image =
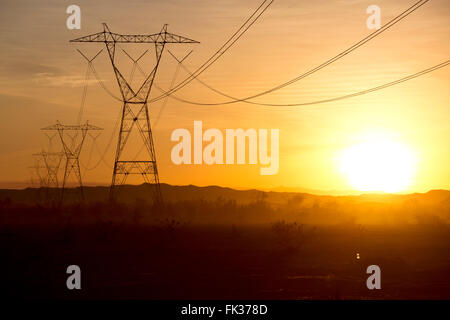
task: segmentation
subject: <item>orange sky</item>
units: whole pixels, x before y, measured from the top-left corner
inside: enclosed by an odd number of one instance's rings
[[[321,105],[302,107],[261,107],[240,103],[216,107],[192,106],[169,98],[158,124],[153,129],[161,182],[176,184],[215,185],[248,188],[302,188],[327,192],[349,192],[351,187],[336,165],[336,155],[369,132],[382,132],[411,147],[417,156],[417,170],[411,185],[405,192],[421,192],[433,189],[450,189],[449,157],[450,117],[449,67],[396,86],[360,97]],[[169,23],[169,31],[200,41],[198,45],[181,46],[169,49],[180,56],[194,49],[186,64],[192,71],[210,57],[252,12],[260,4],[261,0],[195,1],[172,0],[158,1],[76,1],[82,11],[82,30],[67,30],[65,8],[73,2],[57,0],[45,1],[4,0],[0,5],[0,123],[2,151],[0,155],[0,187],[24,186],[30,179],[31,154],[46,148],[46,139],[38,130],[59,120],[66,124],[75,122],[81,100],[86,64],[75,49],[79,48],[91,56],[104,47],[100,44],[69,44],[70,39],[101,31],[101,23],[106,21],[114,33],[158,33],[164,23]],[[381,7],[382,24],[412,5],[416,1],[347,1],[343,0],[315,1],[276,0],[243,38],[201,77],[205,82],[235,97],[245,97],[282,83],[323,62],[369,34],[366,24],[366,8],[373,3]],[[448,59],[450,32],[448,22],[450,3],[445,0],[432,0],[382,35],[331,66],[291,86],[260,98],[255,101],[275,103],[304,102],[332,97],[370,88],[408,75],[437,64]],[[194,120],[202,120],[204,128],[263,128],[280,130],[280,165],[278,175],[260,176],[259,165],[175,166],[170,159],[170,152],[175,143],[170,141],[170,135],[177,127],[192,130]],[[97,141],[102,152],[109,141],[121,103],[111,98],[93,79],[88,89],[84,118],[105,129]],[[204,103],[225,100],[194,81],[175,95]],[[164,54],[155,82],[159,86],[168,89],[177,65],[169,54]],[[95,61],[95,67],[109,89],[120,95],[107,56],[104,51]],[[84,182],[94,184],[110,184],[111,169],[102,163],[96,170],[87,171],[82,167]],[[81,161],[90,167],[98,161],[100,155],[95,149],[88,164],[92,144],[87,140]],[[124,55],[117,53],[119,66],[127,76],[132,67]],[[128,46],[135,57],[151,46]],[[115,139],[106,155],[106,162],[112,165],[115,146]],[[160,111],[162,101],[149,106],[152,119]],[[150,59],[142,61],[142,67],[149,72],[151,63]],[[178,81],[187,75],[180,70]],[[154,88],[153,96],[160,93]]]

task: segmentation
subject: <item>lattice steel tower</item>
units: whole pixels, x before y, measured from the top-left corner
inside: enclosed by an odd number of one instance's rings
[[[60,201],[63,202],[65,189],[70,178],[74,176],[79,187],[79,199],[80,201],[84,200],[83,186],[82,181],[79,159],[82,148],[88,131],[95,130],[103,130],[103,129],[89,124],[86,120],[86,124],[76,125],[64,125],[58,122],[54,125],[53,125],[40,129],[46,131],[57,131],[59,135],[65,156],[65,166]]]
[[[110,59],[121,93],[123,104],[120,129],[117,146],[111,184],[110,195],[114,199],[114,190],[116,186],[123,185],[130,174],[141,175],[144,181],[155,186],[154,200],[158,202],[162,201],[154,146],[148,108],[148,99],[164,48],[166,44],[189,44],[198,42],[185,37],[173,34],[167,32],[167,25],[164,25],[161,31],[157,34],[145,35],[127,35],[112,33],[106,24],[103,24],[104,31],[97,33],[71,40],[71,42],[97,42],[104,43],[109,54]],[[138,90],[134,91],[131,87],[116,65],[115,60],[116,43],[153,43],[155,47],[156,61],[155,65]],[[148,152],[147,158],[143,160],[135,160],[124,155],[123,152],[131,132],[136,126]]]
[[[58,172],[60,167],[61,161],[64,156],[64,152],[53,152],[41,151],[43,152],[33,154],[33,156],[39,157],[43,160],[45,167],[43,167],[47,170],[46,183],[46,187],[51,188],[59,188]]]

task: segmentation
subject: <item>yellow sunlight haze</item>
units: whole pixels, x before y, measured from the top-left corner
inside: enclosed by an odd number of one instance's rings
[[[345,176],[352,187],[361,191],[369,191],[386,192],[390,193],[403,191],[409,187],[416,169],[416,158],[414,153],[408,145],[381,134],[374,134],[364,137],[361,142],[357,143],[342,151],[339,158],[339,166],[341,171]]]

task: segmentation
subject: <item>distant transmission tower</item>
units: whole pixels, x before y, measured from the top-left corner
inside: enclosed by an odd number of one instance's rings
[[[43,159],[39,156],[33,155],[35,164],[34,165],[29,167],[32,171],[32,175],[31,180],[33,189],[34,188],[36,188],[36,199],[39,204],[43,201],[42,196],[44,189],[46,190],[48,181],[47,174],[47,169],[45,165],[43,163]],[[37,180],[37,185],[35,185],[35,181],[32,176],[36,176]]]
[[[112,178],[110,193],[110,197],[114,199],[114,189],[119,185],[123,185],[129,175],[141,175],[145,182],[153,185],[155,190],[154,197],[155,202],[160,203],[162,200],[154,146],[147,102],[165,45],[169,43],[174,44],[190,44],[198,42],[185,37],[173,34],[167,32],[167,25],[164,25],[161,31],[157,34],[145,35],[124,35],[111,32],[106,24],[103,24],[103,32],[93,34],[72,40],[70,42],[91,42],[104,43],[109,54],[110,59],[121,93],[123,104],[120,129],[117,146]],[[115,64],[115,52],[117,43],[153,43],[155,47],[156,61],[155,65],[144,81],[140,88],[136,92],[132,89],[130,84],[124,77]],[[143,160],[136,160],[123,154],[123,151],[129,139],[130,134],[136,126],[142,140],[148,152],[148,156]]]
[[[37,181],[38,183],[36,187],[40,189],[40,188],[44,188],[47,187],[48,178],[47,177],[47,167],[42,163],[43,161],[42,157],[37,157],[36,154],[33,154],[35,164],[27,168],[32,169],[32,176],[36,175],[35,176],[37,177]],[[33,177],[31,179],[34,185],[34,181]],[[35,187],[35,185],[32,186]]]
[[[47,171],[46,182],[46,186],[49,188],[59,188],[58,172],[59,170],[62,159],[64,156],[64,152],[49,152],[43,151],[39,153],[33,154],[33,156],[39,157],[43,160],[45,167]]]
[[[43,151],[39,153],[33,154],[33,156],[40,158],[44,164],[43,169],[48,173],[42,179],[44,180],[45,192],[45,198],[46,202],[52,202],[58,200],[58,190],[59,186],[58,175],[59,170],[61,161],[64,156],[64,152],[49,152]],[[42,188],[42,182],[41,185]]]
[[[66,160],[65,163],[64,176],[62,186],[61,197],[60,201],[63,202],[65,188],[70,177],[74,176],[76,179],[79,186],[79,196],[80,200],[84,200],[83,186],[79,161],[79,157],[88,131],[93,130],[103,130],[100,128],[87,123],[79,125],[63,125],[58,122],[56,124],[40,129],[46,131],[50,131],[54,130],[58,132],[64,151]]]

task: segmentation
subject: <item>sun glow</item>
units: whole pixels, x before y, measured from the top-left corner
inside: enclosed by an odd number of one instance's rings
[[[405,144],[394,140],[388,137],[372,135],[366,138],[361,142],[354,145],[342,151],[339,158],[339,165],[342,172],[346,177],[350,185],[354,188],[361,191],[398,192],[405,190],[411,184],[415,168],[415,156],[411,149]]]

